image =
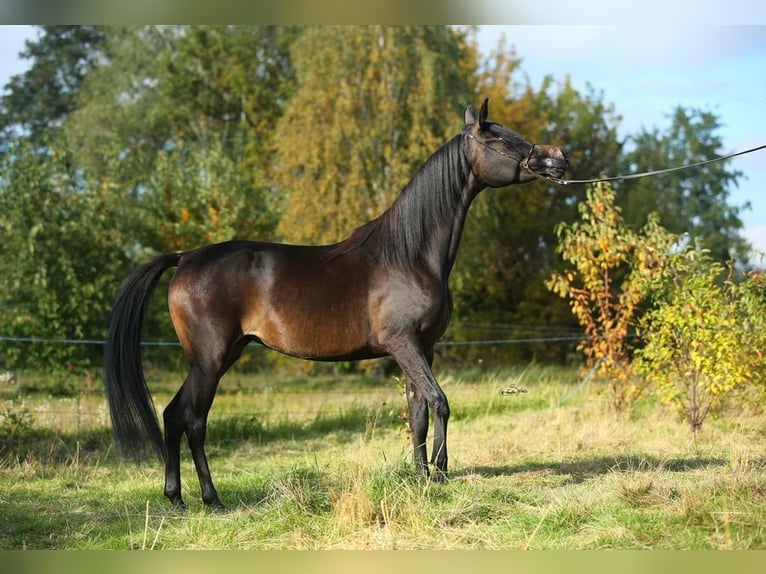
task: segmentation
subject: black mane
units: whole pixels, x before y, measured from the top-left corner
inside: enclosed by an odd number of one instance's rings
[[[349,252],[363,244],[373,243],[373,249],[387,266],[403,266],[409,269],[415,267],[424,256],[424,248],[432,228],[441,225],[450,225],[461,202],[461,193],[470,175],[470,166],[461,148],[462,135],[458,135],[437,150],[420,168],[414,177],[402,190],[392,205],[378,217],[355,229],[349,237],[332,247],[327,256],[331,259]]]

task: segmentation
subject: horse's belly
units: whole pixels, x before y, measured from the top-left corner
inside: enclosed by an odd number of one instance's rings
[[[343,318],[331,312],[321,314],[309,313],[302,316],[290,313],[275,315],[265,315],[257,322],[253,322],[251,327],[244,332],[249,335],[254,336],[266,346],[287,355],[310,360],[353,360],[376,357],[384,354],[370,346],[369,331],[365,322],[353,317]]]

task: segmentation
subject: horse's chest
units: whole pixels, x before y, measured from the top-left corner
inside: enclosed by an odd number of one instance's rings
[[[446,330],[450,322],[452,311],[452,300],[449,290],[445,289],[443,293],[438,298],[434,300],[430,309],[424,314],[421,326],[421,331],[424,336],[434,342],[440,338]]]
[[[449,291],[446,286],[408,283],[403,282],[390,285],[380,297],[377,303],[372,305],[372,313],[374,322],[394,331],[406,331],[415,332],[422,338],[434,341],[440,337],[446,329],[450,320],[452,309],[452,303]]]

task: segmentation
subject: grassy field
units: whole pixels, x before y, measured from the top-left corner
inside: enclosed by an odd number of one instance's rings
[[[201,506],[197,481],[187,451],[182,469],[188,511],[173,511],[162,495],[163,471],[155,459],[136,464],[120,460],[113,448],[104,401],[98,393],[72,398],[52,398],[37,394],[20,398],[5,390],[0,427],[0,549],[42,548],[59,549],[225,548],[236,549],[378,549],[421,548],[452,549],[766,549],[766,418],[761,413],[727,412],[723,418],[707,420],[697,441],[691,441],[688,430],[648,397],[629,413],[615,416],[594,387],[579,385],[576,371],[535,367],[502,373],[442,374],[441,380],[450,400],[450,480],[444,484],[425,483],[413,472],[402,385],[394,378],[328,377],[277,380],[234,374],[225,377],[211,413],[208,450],[213,476],[228,513],[212,513]],[[155,397],[161,409],[176,384],[161,376]],[[527,391],[503,397],[500,390],[521,386]]]

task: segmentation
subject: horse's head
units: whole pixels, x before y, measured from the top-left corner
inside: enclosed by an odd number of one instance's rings
[[[483,101],[477,120],[472,105],[467,106],[465,110],[465,124],[464,133],[467,139],[467,149],[466,154],[475,176],[489,187],[501,187],[516,183],[523,183],[534,179],[538,176],[556,178],[560,178],[570,166],[564,152],[555,146],[530,143],[512,131],[496,123],[487,121],[488,107],[488,98]]]

